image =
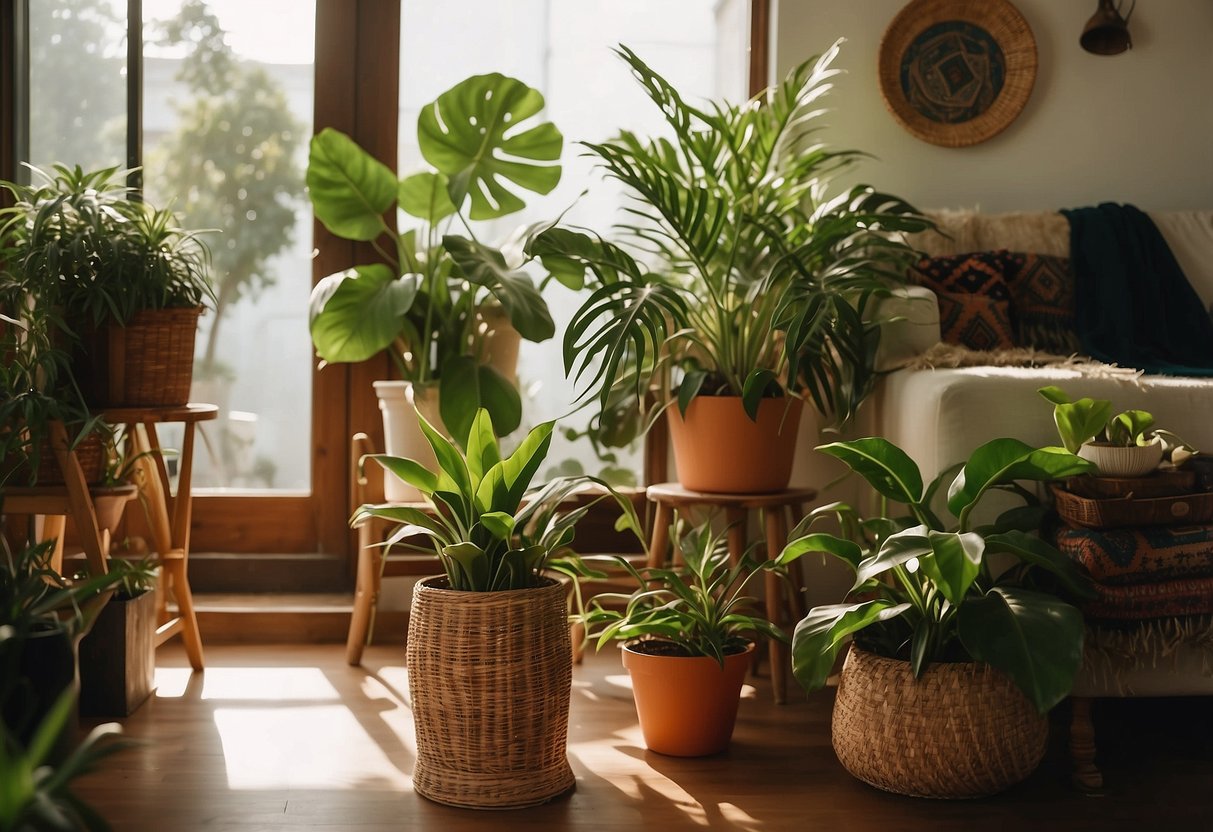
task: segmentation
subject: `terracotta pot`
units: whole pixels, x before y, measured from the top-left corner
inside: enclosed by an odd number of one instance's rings
[[[914,679],[908,661],[886,658],[852,646],[845,662],[835,700],[832,724],[832,742],[839,761],[854,777],[881,789],[911,796],[941,798],[973,798],[997,793],[1025,779],[1038,765],[1046,750],[1049,724],[1008,677],[986,665],[972,662],[931,664],[918,680]]]
[[[571,686],[571,647],[564,585],[546,578],[539,587],[499,592],[451,591],[445,577],[427,578],[415,585],[408,629],[406,661],[417,748],[413,785],[417,793],[435,802],[470,808],[496,809],[519,808],[544,803],[574,788],[575,778],[567,759],[567,736]]]
[[[803,401],[795,398],[770,398],[761,400],[757,421],[751,421],[745,412],[740,397],[714,396],[697,396],[691,402],[683,418],[675,404],[667,410],[679,482],[685,488],[696,491],[722,493],[768,493],[781,491],[787,487],[790,479]]]
[[[127,503],[136,496],[137,486],[132,483],[110,487],[98,487],[90,489],[97,519],[98,528],[109,532],[111,537],[115,535]]]
[[[623,663],[630,675],[639,720],[646,745],[650,750],[671,756],[692,757],[716,754],[727,749],[733,732],[742,684],[751,664],[754,647],[752,642],[744,652],[726,656],[723,669],[714,658],[663,656],[641,652],[629,646],[623,647]]]

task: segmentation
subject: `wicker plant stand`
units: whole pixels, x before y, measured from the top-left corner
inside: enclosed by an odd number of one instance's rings
[[[832,726],[833,746],[840,762],[853,776],[881,789],[911,796],[937,798],[975,798],[997,793],[1023,780],[1035,770],[1046,750],[1048,723],[1006,676],[985,665],[973,663],[933,663],[917,681],[913,679],[908,662],[881,657],[852,646],[845,662],[835,702]]]
[[[460,807],[487,809],[520,808],[544,803],[572,789],[576,783],[566,753],[571,681],[570,643],[564,586],[551,579],[538,588],[488,593],[447,590],[445,577],[424,579],[415,586],[408,631],[407,660],[410,693],[417,736],[417,759],[412,782],[417,793],[433,801]]]

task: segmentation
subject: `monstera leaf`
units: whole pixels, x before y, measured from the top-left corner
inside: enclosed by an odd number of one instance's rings
[[[471,199],[470,218],[474,220],[494,219],[522,209],[526,204],[506,183],[539,194],[549,193],[560,180],[560,165],[546,164],[560,159],[563,136],[551,122],[542,122],[528,128],[522,125],[545,106],[542,94],[519,81],[496,73],[471,77],[447,91],[421,111],[418,121],[418,139],[423,158],[450,179],[450,189],[457,209],[468,195]]]
[[[398,183],[393,172],[361,148],[348,136],[332,128],[326,128],[311,139],[306,182],[316,217],[334,234],[343,238],[362,241],[373,240],[386,230],[382,217],[397,198]]]
[[[366,360],[389,346],[401,332],[401,318],[410,308],[417,294],[421,275],[409,274],[397,277],[390,268],[380,263],[353,268],[324,278],[316,286],[310,299],[309,328],[318,356],[329,362],[354,362]]]

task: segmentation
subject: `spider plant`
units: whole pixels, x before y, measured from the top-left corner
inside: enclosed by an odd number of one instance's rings
[[[870,315],[873,300],[900,282],[915,253],[897,235],[930,226],[908,203],[862,185],[829,197],[830,181],[862,158],[859,151],[830,149],[819,141],[822,97],[831,90],[840,43],[793,70],[783,82],[744,104],[713,102],[696,108],[626,45],[617,49],[652,103],[661,110],[672,137],[643,138],[625,130],[609,141],[583,144],[608,176],[627,186],[629,219],[615,228],[626,247],[576,229],[555,228],[538,235],[529,248],[552,271],[596,278],[597,286],[571,320],[563,341],[565,369],[580,387],[583,402],[597,397],[604,412],[623,390],[638,409],[655,381],[666,392],[657,399],[658,410],[675,397],[664,373],[676,367],[683,372],[675,396],[683,410],[699,394],[741,396],[752,419],[763,395],[807,395],[821,411],[845,421],[870,389],[879,328]]]

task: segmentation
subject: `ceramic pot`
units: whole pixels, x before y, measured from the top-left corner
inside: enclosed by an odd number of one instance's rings
[[[1078,455],[1092,462],[1098,467],[1101,474],[1108,477],[1138,477],[1146,475],[1157,468],[1162,459],[1163,449],[1161,442],[1156,440],[1146,445],[1121,446],[1098,443],[1086,443],[1079,450]]]
[[[761,401],[756,422],[748,417],[739,397],[701,395],[694,398],[683,416],[674,404],[667,410],[678,478],[682,486],[693,491],[736,494],[777,492],[787,488],[790,479],[803,402],[796,398],[768,398]]]
[[[656,655],[638,650],[634,645],[623,647],[623,663],[630,675],[638,717],[646,745],[650,750],[671,756],[694,757],[715,754],[727,749],[733,733],[742,685],[755,648],[752,642],[744,652],[726,656],[723,669],[714,658]]]

